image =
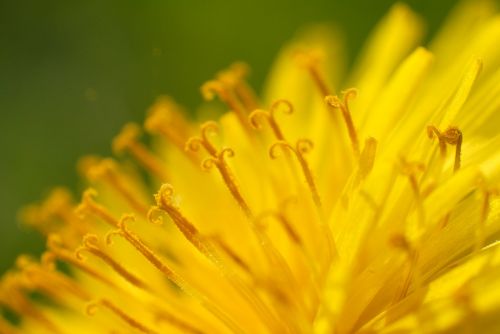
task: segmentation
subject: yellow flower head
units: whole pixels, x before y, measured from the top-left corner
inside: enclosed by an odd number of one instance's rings
[[[263,94],[258,98],[246,81],[248,66],[236,62],[201,87],[205,99],[218,99],[228,111],[217,120],[198,124],[185,118],[182,108],[169,98],[160,98],[149,110],[143,129],[151,135],[151,146],[141,142],[142,128],[128,123],[113,141],[113,150],[121,159],[86,157],[77,166],[90,185],[77,203],[65,189],[57,189],[42,203],[22,210],[23,220],[47,236],[47,251],[38,259],[22,255],[0,282],[0,305],[10,316],[0,319],[0,333],[200,333],[293,333],[497,333],[500,329],[500,255],[496,240],[500,233],[500,150],[499,118],[500,104],[500,18],[488,0],[464,2],[426,49],[419,46],[422,28],[420,20],[404,5],[395,5],[374,32],[351,75],[342,78],[336,64],[340,48],[334,33],[322,27],[314,28],[283,49],[274,66]],[[356,87],[338,93],[340,87]]]

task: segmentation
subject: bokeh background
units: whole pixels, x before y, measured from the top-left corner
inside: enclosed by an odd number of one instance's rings
[[[10,266],[20,251],[37,253],[42,249],[43,241],[36,233],[17,224],[16,213],[22,205],[38,199],[54,185],[66,185],[75,188],[78,183],[74,165],[80,155],[91,153],[110,154],[110,140],[124,122],[131,120],[141,121],[145,110],[159,94],[170,94],[187,107],[194,107],[200,103],[199,86],[234,60],[246,60],[253,68],[251,83],[259,89],[275,55],[284,42],[290,39],[299,28],[311,23],[320,22],[333,22],[343,31],[351,61],[370,30],[394,2],[389,0],[305,0],[301,1],[265,0],[234,1],[210,0],[89,0],[82,1],[53,0],[0,0],[0,273]],[[434,32],[457,0],[408,0],[408,4],[428,21],[428,36]]]

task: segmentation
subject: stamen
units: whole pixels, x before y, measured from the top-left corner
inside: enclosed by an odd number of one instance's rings
[[[101,249],[98,244],[98,239],[97,235],[87,234],[82,241],[83,245],[75,251],[75,256],[81,261],[85,260],[81,253],[86,251],[96,256],[101,259],[107,264],[115,271],[126,280],[133,285],[141,289],[147,290],[148,288],[144,282],[134,275],[127,270],[110,256]]]
[[[24,256],[19,256],[16,262],[16,266],[21,270],[25,277],[33,287],[42,291],[43,291],[56,300],[63,300],[64,298],[63,290],[66,290],[78,298],[84,301],[88,301],[90,299],[90,295],[79,285],[75,282],[57,271],[41,266],[31,259]]]
[[[413,162],[407,161],[403,156],[400,159],[400,166],[399,164],[401,174],[407,176],[412,190],[413,191],[416,203],[418,219],[420,228],[424,228],[426,219],[425,214],[423,207],[423,199],[418,180],[417,175],[425,170],[425,165],[419,162]]]
[[[297,233],[289,221],[282,212],[267,211],[269,212],[264,212],[257,217],[256,220],[258,222],[264,220],[265,218],[272,217],[278,222],[288,237],[290,241],[298,246],[302,247],[303,245],[301,236]],[[264,229],[263,223],[259,223]]]
[[[41,205],[31,205],[24,208],[19,215],[21,220],[25,223],[37,229],[45,235],[56,232],[61,231],[61,224],[66,224],[72,228],[66,229],[72,236],[78,239],[87,232],[86,227],[82,225],[80,220],[73,213],[73,202],[69,191],[64,188],[54,188]]]
[[[318,211],[320,219],[320,224],[326,239],[328,255],[327,257],[328,261],[337,255],[336,245],[330,228],[327,223],[323,210],[321,201],[313,176],[312,172],[306,159],[305,158],[305,154],[311,151],[314,145],[309,139],[299,139],[294,147],[289,143],[285,141],[279,141],[275,143],[270,147],[269,152],[271,159],[276,159],[279,155],[278,148],[287,149],[294,153],[298,160],[311,193],[313,201]]]
[[[236,251],[231,248],[219,235],[214,235],[210,237],[210,240],[216,245],[239,267],[249,274],[250,276],[254,276],[254,274],[250,266],[242,257],[238,255]]]
[[[99,272],[81,261],[75,258],[74,253],[64,248],[61,238],[57,235],[50,235],[47,240],[47,247],[49,250],[44,254],[43,258],[44,264],[51,266],[55,266],[51,262],[58,259],[72,265],[100,281],[103,282],[109,286],[116,287],[114,283]]]
[[[321,61],[322,56],[318,50],[311,50],[307,52],[301,52],[297,53],[297,58],[299,65],[305,68],[308,72],[319,90],[322,98],[330,95],[330,90],[327,84],[319,70],[319,65]]]
[[[113,231],[106,236],[106,242],[110,245],[112,236],[121,236],[127,241],[138,251],[156,268],[162,273],[177,287],[188,295],[194,298],[211,313],[215,316],[231,330],[235,333],[242,334],[246,332],[238,326],[225,312],[221,310],[204,295],[190,287],[184,279],[176,273],[166,264],[136,235],[131,232],[126,226],[126,222],[135,218],[131,215],[123,215],[118,226],[118,230]]]
[[[102,300],[88,304],[86,308],[86,312],[89,316],[93,316],[97,310],[100,306],[104,307],[114,313],[130,326],[138,330],[143,333],[148,334],[159,334],[159,333],[149,328],[143,324],[133,317],[126,313],[126,312],[119,308],[110,301],[106,299],[100,299]]]
[[[51,319],[46,316],[44,312],[35,307],[25,295],[20,284],[20,277],[13,274],[7,274],[2,279],[0,286],[0,303],[20,315],[34,320],[51,333],[62,334],[64,333],[58,327]]]
[[[313,177],[312,172],[306,159],[305,158],[305,154],[310,152],[314,146],[311,140],[305,139],[299,139],[294,147],[289,143],[285,141],[279,141],[275,143],[270,147],[269,154],[272,159],[276,159],[279,155],[277,148],[281,147],[283,149],[288,149],[295,154],[304,174],[307,184],[311,192],[313,200],[317,207],[320,208],[322,207],[321,200]]]
[[[173,186],[164,183],[155,197],[158,206],[151,208],[149,216],[150,220],[155,223],[161,222],[160,218],[156,213],[160,210],[165,211],[171,218],[176,226],[191,244],[213,263],[214,263],[224,276],[228,278],[230,282],[242,295],[263,319],[268,325],[274,322],[273,317],[265,305],[255,293],[236,277],[228,267],[224,265],[222,260],[215,247],[211,242],[212,240],[200,234],[196,227],[187,220],[182,214],[179,209],[174,206],[172,197],[173,195]],[[248,265],[245,265],[242,259],[238,257],[235,253],[226,246],[225,249],[233,260],[237,260],[238,264],[243,266],[247,269],[249,269]],[[225,245],[220,239],[218,245]]]
[[[123,127],[121,131],[114,139],[112,144],[113,150],[116,154],[121,153],[128,150],[131,154],[143,167],[164,182],[168,177],[165,169],[161,162],[142,144],[137,140],[140,133],[140,130],[138,125],[134,123],[128,123]]]
[[[158,133],[164,136],[169,141],[183,151],[185,142],[191,132],[190,130],[189,123],[184,119],[183,114],[185,114],[181,108],[170,97],[161,97],[156,102],[149,110],[144,125],[145,129],[150,133]]]
[[[89,167],[86,174],[90,180],[97,180],[101,179],[105,181],[112,187],[129,203],[132,208],[145,215],[148,209],[144,204],[137,200],[135,195],[128,190],[124,183],[118,175],[117,166],[113,160],[108,158],[109,159],[103,159],[95,163]]]
[[[377,145],[377,141],[373,138],[370,137],[365,140],[365,144],[360,156],[359,163],[359,179],[362,180],[366,178],[373,168],[375,161]]]
[[[246,109],[248,111],[256,109],[258,106],[257,98],[255,93],[245,80],[248,75],[250,71],[249,66],[245,63],[241,62],[237,62],[232,64],[227,70],[220,72],[217,76],[218,80],[219,80],[228,86],[233,88],[237,97],[239,98]]]
[[[463,138],[462,132],[456,127],[450,127],[442,133],[434,126],[431,125],[427,127],[427,133],[430,139],[433,139],[435,135],[439,142],[440,151],[442,158],[446,158],[446,144],[451,145],[456,147],[455,152],[454,168],[454,172],[459,171],[461,164],[461,149]]]
[[[208,138],[208,134],[212,132],[217,132],[217,123],[213,122],[206,122],[201,127],[201,137],[193,137],[189,139],[185,147],[188,149],[197,152],[202,146],[211,156],[202,161],[202,168],[205,170],[209,170],[215,165],[232,196],[248,218],[252,218],[253,216],[252,212],[241,193],[231,170],[226,161],[226,157],[233,157],[235,153],[231,148],[223,148],[222,150],[218,151]]]
[[[179,328],[183,333],[187,332],[193,334],[206,334],[208,333],[195,327],[183,320],[178,318],[171,314],[164,311],[160,311],[162,312],[155,315],[155,319],[158,323],[162,322],[166,322],[170,324],[175,327]]]
[[[373,197],[371,194],[362,189],[363,190],[360,190],[359,194],[365,201],[369,206],[373,212],[374,214],[373,218],[373,222],[370,226],[375,227],[382,213],[382,208]]]
[[[53,261],[57,258],[75,266],[91,276],[120,291],[123,290],[116,285],[97,271],[84,263],[81,254],[81,252],[88,249],[83,247],[75,252],[81,260],[77,260],[74,256],[72,252],[62,248],[61,241],[57,236],[53,235],[49,237],[48,247],[52,250],[43,254],[43,263],[45,266],[49,266],[53,268]],[[188,329],[189,324],[185,323],[186,326],[182,326],[182,320],[178,319],[176,323],[173,318],[171,322],[173,325],[183,329]],[[92,248],[93,248],[96,241],[94,236],[90,236],[83,242]],[[139,281],[136,277],[131,283]],[[146,284],[142,284],[142,288],[146,288]],[[166,312],[161,311],[163,316]],[[129,280],[125,275],[125,279]],[[194,330],[193,333],[197,333]]]
[[[218,96],[220,100],[226,104],[230,110],[234,111],[244,129],[248,129],[249,125],[247,119],[247,113],[245,109],[238,100],[234,93],[220,80],[212,80],[214,81],[209,81],[203,84],[201,88],[202,95],[204,99],[209,101],[214,99],[215,96]]]
[[[118,222],[110,213],[105,207],[101,205],[94,201],[94,199],[98,194],[96,190],[92,188],[89,188],[83,192],[81,204],[77,207],[75,211],[77,215],[81,215],[83,216],[89,212],[100,218],[105,222],[114,227],[118,227]]]
[[[474,295],[470,285],[471,281],[470,279],[464,283],[455,291],[452,296],[453,300],[459,308],[461,308],[467,318],[464,322],[463,329],[463,333],[474,333],[475,331],[473,325],[472,319],[477,315],[477,311],[474,300]]]
[[[421,278],[418,260],[419,257],[417,249],[404,235],[400,234],[394,234],[389,240],[390,245],[397,249],[398,249],[405,253],[407,257],[409,265],[409,270],[403,283],[398,293],[395,294],[395,298],[393,300],[393,304],[398,302],[407,296],[412,280],[415,284],[415,290],[419,290],[421,286]]]
[[[252,112],[249,116],[249,120],[252,126],[256,129],[260,129],[262,126],[260,122],[259,123],[259,118],[264,119],[267,121],[277,140],[285,140],[284,136],[276,120],[276,112],[279,110],[286,114],[293,114],[293,107],[291,103],[287,100],[282,99],[274,101],[269,111],[261,109],[257,109]],[[286,108],[279,108],[283,106]]]
[[[486,225],[488,218],[490,210],[490,203],[492,197],[500,195],[500,190],[497,188],[491,188],[487,187],[484,177],[479,179],[479,187],[482,193],[482,203],[478,225],[476,232],[476,240],[474,252],[477,253],[485,246],[486,236]]]
[[[311,277],[312,289],[312,297],[317,302],[321,297],[321,287],[320,289],[321,282],[318,265],[317,261],[312,257],[305,244],[300,234],[296,230],[285,214],[287,208],[291,203],[295,202],[296,198],[292,197],[283,202],[279,211],[267,211],[260,214],[256,219],[257,223],[259,224],[260,228],[264,229],[267,227],[263,221],[267,218],[274,218],[280,225],[285,232],[289,239],[295,246],[303,257],[307,266],[308,266],[310,270],[309,272]],[[303,294],[304,298],[307,298],[308,291],[305,289]]]
[[[5,317],[0,317],[0,333],[9,334],[20,334],[20,333],[17,328],[13,327],[8,321],[3,318]]]
[[[176,226],[186,239],[197,248],[200,252],[220,265],[220,261],[216,255],[212,246],[193,224],[190,223],[182,214],[179,209],[174,206],[172,197],[173,193],[173,187],[169,184],[163,184],[157,194],[154,195],[157,206],[153,206],[148,213],[148,218],[154,223],[158,223],[160,217],[154,214],[156,211],[160,210],[165,212],[169,215]]]
[[[353,122],[351,113],[349,107],[349,100],[356,97],[357,91],[353,88],[347,90],[342,92],[343,97],[342,101],[338,96],[329,95],[325,97],[325,103],[334,109],[339,109],[341,112],[348,131],[348,133],[355,156],[359,158],[360,152],[359,141],[355,127]]]
[[[211,142],[209,138],[210,135],[217,134],[219,130],[218,124],[213,121],[209,121],[202,124],[200,128],[201,137],[193,137],[189,138],[185,145],[185,150],[194,152],[198,152],[202,146],[212,157],[217,157],[217,150]]]

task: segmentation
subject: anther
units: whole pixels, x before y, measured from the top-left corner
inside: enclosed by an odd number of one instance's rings
[[[137,140],[140,134],[140,129],[138,125],[134,123],[128,123],[123,127],[121,131],[114,139],[112,145],[113,151],[117,154],[127,151],[145,168],[161,180],[164,181],[168,179],[167,173],[159,160],[141,143]]]
[[[357,96],[357,91],[353,88],[347,90],[342,92],[343,98],[341,99],[337,96],[329,95],[325,97],[325,101],[327,105],[334,109],[340,110],[348,131],[348,133],[355,156],[359,158],[360,152],[359,141],[355,127],[353,122],[351,113],[349,107],[349,101]]]
[[[439,144],[440,151],[442,158],[446,158],[446,144],[451,145],[455,147],[454,173],[460,168],[461,164],[461,149],[463,138],[462,132],[456,127],[450,127],[443,132],[441,132],[434,126],[431,125],[427,127],[427,133],[429,138],[432,139],[435,137],[437,137]]]
[[[261,109],[257,109],[252,112],[249,116],[249,120],[251,124],[255,129],[259,129],[262,127],[261,123],[258,119],[262,119],[267,121],[273,133],[277,140],[285,140],[283,133],[278,124],[276,120],[276,112],[281,110],[285,114],[293,114],[293,105],[287,100],[281,99],[275,101],[271,106],[269,111]]]

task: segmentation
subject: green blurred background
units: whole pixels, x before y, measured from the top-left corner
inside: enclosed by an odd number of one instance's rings
[[[349,54],[354,56],[372,27],[394,2],[389,0],[340,0],[288,1],[255,0],[251,1],[185,0],[91,0],[79,1],[57,0],[0,0],[0,202],[0,272],[4,271],[21,251],[39,252],[43,243],[37,234],[22,227],[16,222],[16,211],[24,204],[38,199],[54,185],[64,184],[74,188],[77,183],[75,163],[79,156],[89,153],[109,154],[110,140],[124,122],[131,120],[141,121],[145,110],[158,94],[169,94],[190,108],[200,104],[199,85],[233,60],[246,60],[253,68],[251,82],[256,88],[260,87],[275,55],[284,42],[291,38],[297,29],[309,23],[333,22],[344,32]],[[429,33],[434,32],[456,0],[412,0],[406,2],[427,20]]]

